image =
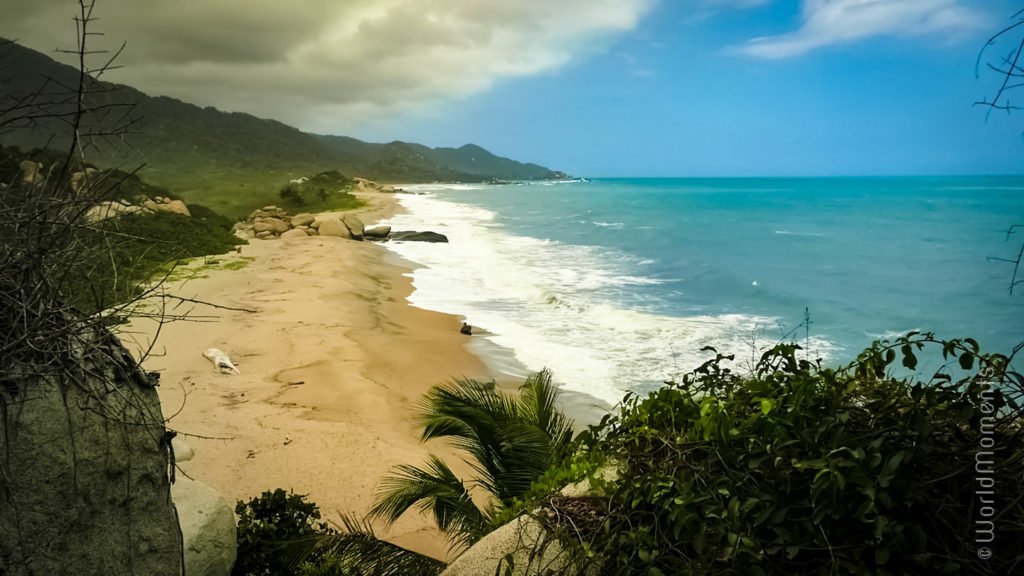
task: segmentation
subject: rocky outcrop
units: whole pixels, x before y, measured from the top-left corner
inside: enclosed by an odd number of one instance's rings
[[[448,243],[448,238],[442,234],[430,231],[419,232],[413,231],[397,231],[390,234],[390,239],[394,241],[416,241],[421,242],[444,243]]]
[[[170,495],[170,438],[164,427],[159,398],[150,378],[138,368],[128,353],[104,328],[83,328],[69,341],[65,358],[48,358],[46,365],[14,366],[8,358],[0,375],[0,555],[0,575],[21,576],[52,574],[79,574],[180,576],[182,567],[181,535]]]
[[[27,160],[19,162],[19,168],[22,174],[22,183],[28,185],[36,185],[40,184],[45,180],[45,176],[42,174],[43,164]]]
[[[315,221],[315,216],[311,214],[305,213],[303,214],[298,214],[292,217],[290,221],[292,227],[308,226]]]
[[[179,475],[171,489],[172,498],[177,509],[184,546],[185,576],[230,576],[236,557],[236,525],[232,505],[222,495],[205,484]]]
[[[185,203],[180,200],[173,200],[162,196],[158,196],[150,200],[146,200],[143,204],[143,206],[155,212],[161,211],[179,214],[190,217],[191,215]]]
[[[351,238],[351,235],[347,226],[340,219],[328,219],[320,222],[317,230],[320,236],[331,236],[345,238]]]
[[[539,521],[528,515],[523,515],[489,533],[449,564],[440,576],[477,576],[495,574],[510,574],[516,576],[523,576],[537,574],[558,574],[567,567],[567,557],[556,537],[550,534]]]
[[[349,230],[351,237],[356,240],[362,240],[364,234],[365,226],[361,220],[354,214],[346,214],[342,217],[342,221]]]
[[[126,202],[108,201],[90,207],[85,213],[83,217],[86,222],[92,223],[129,214],[143,214],[152,213],[152,211],[144,207]]]
[[[306,230],[297,228],[293,228],[280,234],[280,239],[301,238],[305,238],[309,236]]]
[[[403,190],[390,185],[383,185],[367,179],[359,177],[356,177],[352,179],[355,182],[357,191],[375,191],[389,193],[401,192]]]
[[[364,238],[369,239],[384,239],[388,238],[391,232],[391,226],[378,226],[373,228],[365,229],[363,233]]]

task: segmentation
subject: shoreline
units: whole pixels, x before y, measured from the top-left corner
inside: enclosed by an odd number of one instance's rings
[[[316,236],[294,239],[252,240],[238,252],[193,260],[166,285],[168,293],[252,312],[190,305],[191,320],[159,324],[149,319],[135,319],[120,336],[130,349],[141,354],[158,335],[152,355],[144,360],[145,369],[161,373],[160,397],[168,428],[174,430],[196,451],[193,459],[179,464],[179,471],[218,490],[232,505],[278,487],[305,495],[320,507],[323,520],[338,521],[338,512],[362,515],[371,507],[376,483],[398,464],[421,464],[431,452],[443,457],[464,478],[470,471],[458,453],[441,442],[420,443],[411,415],[417,401],[433,386],[459,376],[488,380],[493,377],[485,359],[470,351],[470,340],[460,332],[462,317],[419,309],[406,302],[413,289],[410,271],[414,265],[378,244]],[[397,544],[442,559],[447,557],[447,541],[427,517],[411,513],[378,534]],[[369,204],[355,212],[368,224],[387,218],[401,208],[392,194],[376,192],[356,193]],[[227,353],[240,370],[240,374],[220,374],[202,352],[215,347]]]

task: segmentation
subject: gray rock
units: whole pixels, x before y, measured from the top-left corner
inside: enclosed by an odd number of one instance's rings
[[[95,327],[68,341],[72,349],[66,353],[76,364],[70,370],[62,363],[59,368],[6,366],[5,394],[13,394],[16,401],[0,402],[0,417],[5,429],[0,436],[0,454],[4,454],[0,482],[0,572],[10,576],[46,574],[144,574],[154,576],[179,576],[181,572],[182,542],[170,495],[169,454],[159,397],[149,378],[129,360],[131,356],[106,329]],[[39,371],[40,376],[18,376]]]
[[[23,183],[31,185],[39,184],[43,182],[44,178],[41,172],[43,164],[27,160],[25,160],[20,162],[19,167],[23,175]]]
[[[558,574],[560,570],[567,567],[567,557],[557,539],[546,531],[539,521],[527,515],[523,515],[489,533],[449,564],[440,576],[479,576],[497,574],[505,574],[508,567],[506,556],[512,554],[514,567],[511,574],[518,576],[538,574]]]
[[[391,232],[391,226],[378,226],[377,227],[366,229],[364,231],[364,237],[369,238],[384,238],[388,237]]]
[[[341,220],[334,219],[330,219],[321,222],[319,227],[317,229],[320,236],[334,236],[349,239],[351,235],[348,228]]]
[[[342,219],[343,222],[349,230],[352,238],[358,240],[362,240],[364,234],[365,226],[361,220],[355,214],[345,214]]]
[[[220,576],[230,576],[236,557],[236,526],[232,506],[221,494],[203,483],[179,475],[171,488],[172,498],[177,509],[184,548],[185,575]]]
[[[304,238],[308,237],[307,233],[303,230],[299,229],[291,229],[281,234],[280,236],[282,239],[297,238]]]
[[[277,218],[264,218],[253,223],[253,229],[258,233],[265,231],[269,231],[275,234],[281,234],[289,230],[290,228],[289,224]]]
[[[180,463],[191,460],[194,456],[194,451],[188,443],[179,436],[175,436],[172,440],[172,448],[174,452],[175,462]]]
[[[291,225],[294,227],[305,226],[309,225],[315,221],[315,217],[311,214],[306,213],[296,215],[291,218]]]
[[[439,243],[448,243],[448,238],[441,234],[430,231],[419,232],[413,231],[397,231],[390,234],[390,239],[394,241],[413,241]]]

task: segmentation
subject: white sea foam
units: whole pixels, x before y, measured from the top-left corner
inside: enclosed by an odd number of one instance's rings
[[[808,236],[811,237],[822,237],[826,235],[824,233],[808,232],[794,232],[786,230],[775,230],[774,233],[778,235]]]
[[[708,345],[723,351],[751,350],[751,335],[760,327],[773,326],[776,319],[735,314],[713,316],[669,317],[624,307],[608,295],[624,287],[638,290],[667,281],[635,273],[650,263],[607,248],[561,244],[555,241],[508,234],[488,210],[427,195],[411,195],[399,197],[407,212],[385,222],[397,230],[432,230],[449,236],[449,244],[387,243],[389,249],[423,266],[411,273],[415,290],[408,300],[417,307],[465,316],[469,324],[485,329],[495,344],[511,350],[517,360],[529,369],[551,368],[563,388],[587,394],[614,405],[629,390],[675,378],[701,364],[710,354],[699,350]],[[820,357],[828,357],[829,344],[817,339],[810,344]]]

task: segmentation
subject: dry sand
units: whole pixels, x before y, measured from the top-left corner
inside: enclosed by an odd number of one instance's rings
[[[161,372],[160,396],[169,427],[179,432],[195,450],[195,458],[181,465],[182,471],[222,492],[231,502],[256,496],[266,490],[282,488],[309,495],[327,519],[337,518],[336,511],[364,514],[371,505],[376,483],[398,463],[421,464],[430,450],[455,463],[461,458],[444,445],[419,443],[411,417],[414,405],[431,386],[457,376],[489,379],[485,365],[465,348],[470,338],[459,333],[461,318],[409,307],[405,299],[412,291],[408,265],[379,245],[330,237],[312,237],[272,241],[253,240],[238,253],[216,257],[217,264],[191,263],[186,271],[194,277],[169,284],[170,293],[223,306],[256,310],[249,312],[185,305],[171,312],[192,309],[193,320],[162,325],[153,355],[143,366]],[[442,559],[447,549],[443,538],[426,518],[410,513],[390,530],[389,540]],[[387,217],[398,207],[393,195],[363,193],[370,206],[358,213],[368,223]],[[240,374],[219,374],[202,352],[212,347],[225,351],[239,368]],[[145,346],[154,337],[157,324],[138,319],[124,338]]]

